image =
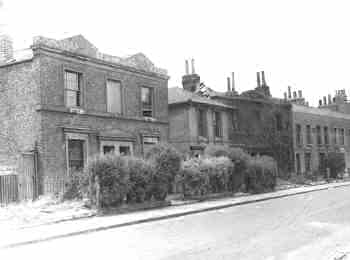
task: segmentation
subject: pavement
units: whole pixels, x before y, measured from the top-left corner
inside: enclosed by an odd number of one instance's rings
[[[227,198],[175,206],[163,208],[110,216],[98,216],[53,224],[34,227],[30,227],[14,230],[6,230],[6,232],[1,232],[0,241],[0,249],[16,248],[27,245],[34,244],[45,241],[49,241],[102,231],[136,225],[139,224],[175,218],[180,218],[184,216],[207,212],[253,203],[265,201],[302,194],[325,190],[350,186],[350,181],[346,182],[332,183],[314,186],[296,188],[268,193],[238,197]]]

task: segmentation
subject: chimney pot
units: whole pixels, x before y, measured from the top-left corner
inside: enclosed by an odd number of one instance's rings
[[[323,106],[322,105],[322,100],[320,98],[319,103],[319,107]]]
[[[328,104],[331,104],[332,102],[331,94],[328,94]]]
[[[232,72],[232,91],[235,91],[235,81],[234,72]]]
[[[267,84],[266,85],[265,75],[264,71],[261,71],[261,72],[262,86],[266,86]]]
[[[227,77],[227,91],[230,92],[231,90],[230,81],[230,77]]]
[[[195,74],[195,68],[194,59],[191,59],[192,69],[192,74]]]
[[[293,91],[293,99],[296,99],[297,97],[297,92],[295,91]]]
[[[291,93],[291,88],[292,87],[288,86],[288,99],[291,99],[292,98]]]
[[[298,90],[299,98],[302,98],[302,90]]]
[[[188,60],[185,60],[185,74],[188,75],[189,73],[189,64]]]
[[[287,100],[287,94],[288,93],[284,92],[284,100]]]
[[[260,73],[258,71],[257,74],[257,87],[260,87],[261,85],[260,77]]]
[[[323,98],[323,102],[326,107],[327,104],[327,100],[325,95]]]

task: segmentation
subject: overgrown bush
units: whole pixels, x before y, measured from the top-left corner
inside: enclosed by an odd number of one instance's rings
[[[75,171],[70,173],[70,175],[65,182],[65,188],[62,199],[64,200],[81,199],[87,196],[88,194],[89,176],[86,172],[82,171]]]
[[[190,159],[192,160],[185,161],[183,167],[183,169],[180,174],[182,178],[181,180],[183,185],[183,190],[184,196],[196,196],[208,194],[210,189],[209,180],[209,175],[206,173],[200,171],[200,167],[199,166],[200,160],[198,159]]]
[[[202,159],[192,159],[184,162],[182,174],[182,179],[184,196],[199,195],[205,195],[211,193],[225,192],[229,191],[229,183],[230,177],[234,172],[234,168],[232,163],[229,158],[225,157],[209,157]]]
[[[152,193],[152,181],[154,169],[150,163],[140,158],[131,157],[127,157],[127,169],[129,176],[129,188],[127,194],[127,203],[131,203],[138,202],[138,203],[151,200]]]
[[[171,191],[176,176],[179,172],[181,168],[182,158],[178,151],[170,145],[164,144],[153,146],[146,155],[146,157],[154,167],[155,173],[152,180],[153,182],[153,187],[152,191],[153,197],[157,200],[164,200],[166,197],[169,191]]]
[[[130,177],[128,173],[128,166],[126,157],[119,156],[111,154],[107,154],[109,155],[98,156],[91,160],[87,169],[90,179],[90,183],[92,183],[92,197],[96,194],[95,186],[96,176],[98,179],[100,190],[100,202],[102,207],[118,206],[118,205],[122,204],[126,197],[130,184]]]
[[[207,157],[229,157],[230,148],[226,146],[220,145],[216,145],[213,144],[209,145],[205,148],[204,153]]]
[[[229,184],[231,191],[236,191],[240,189],[244,183],[245,178],[248,165],[252,157],[242,149],[240,148],[230,148],[228,156],[232,161],[234,164],[234,174],[231,175],[231,178]]]
[[[345,154],[341,153],[332,152],[328,154],[328,157],[326,163],[326,167],[330,169],[330,177],[333,178],[337,178],[340,174],[344,173],[345,169],[345,160],[344,155]]]
[[[276,185],[277,169],[276,161],[275,163],[274,159],[268,156],[262,156],[260,157],[253,157],[249,162],[247,169],[246,182],[246,186],[248,191],[254,193],[260,193],[274,190]]]
[[[225,157],[212,157],[210,158],[206,158],[202,159],[199,165],[199,170],[204,173],[206,173],[209,177],[209,182],[210,192],[215,193],[228,191],[230,177],[233,173],[233,165],[229,158]]]

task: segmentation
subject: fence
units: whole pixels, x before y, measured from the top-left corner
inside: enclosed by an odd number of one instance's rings
[[[43,181],[44,191],[44,193],[49,193],[53,194],[62,193],[65,191],[65,178],[64,178],[60,176],[56,176],[50,177],[52,176],[46,176]]]
[[[18,199],[18,176],[14,174],[10,174],[12,175],[0,175],[0,204],[7,204],[12,202],[16,202]]]

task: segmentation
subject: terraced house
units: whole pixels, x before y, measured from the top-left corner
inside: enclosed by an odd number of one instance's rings
[[[92,155],[113,152],[119,154],[129,154],[142,155],[153,145],[162,141],[168,142],[168,105],[167,101],[168,89],[168,77],[166,71],[157,67],[144,55],[140,53],[124,58],[104,54],[81,35],[58,40],[36,37],[29,49],[16,53],[2,53],[4,58],[0,64],[0,120],[0,162],[21,176],[26,185],[33,181],[38,193],[54,192],[62,188],[62,180],[71,173],[84,167]],[[12,43],[6,40],[6,44]]]
[[[293,136],[293,147],[295,155],[295,172],[297,175],[306,174],[325,174],[326,170],[325,162],[330,153],[336,153],[340,155],[344,158],[346,170],[350,168],[350,105],[347,100],[344,90],[337,91],[335,97],[328,96],[319,101],[319,107],[311,107],[307,105],[302,96],[300,91],[298,96],[294,90],[293,97],[289,88],[285,98],[292,104]]]

